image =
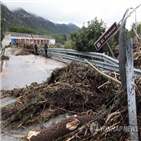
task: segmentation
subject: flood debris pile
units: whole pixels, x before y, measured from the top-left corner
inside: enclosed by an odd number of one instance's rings
[[[136,43],[136,39],[134,42],[135,42],[133,45],[133,53],[134,63],[134,67],[141,70],[141,41],[138,45],[137,47]]]
[[[134,66],[136,69],[140,69],[141,71],[141,44],[138,44],[138,49],[135,43],[133,45],[133,54],[134,62]],[[114,54],[118,61],[119,59],[119,46],[118,44],[115,48],[115,50]]]
[[[34,53],[34,48],[33,44],[32,44],[29,42],[21,46],[23,50],[28,51],[30,52],[28,53]]]
[[[9,57],[4,55],[4,53],[1,57],[1,60],[9,60]]]
[[[138,52],[134,53],[134,67],[141,70],[141,50]]]
[[[46,128],[38,132],[38,138],[29,134],[28,139],[36,141],[42,138],[50,138],[42,135],[49,135],[51,140],[67,140],[69,137],[69,140],[92,140],[101,139],[105,140],[114,138],[124,140],[129,137],[129,133],[121,131],[117,132],[113,132],[104,130],[104,126],[109,126],[111,130],[116,126],[128,126],[128,118],[127,103],[126,94],[122,89],[121,91],[120,85],[115,82],[109,80],[101,75],[92,68],[81,63],[72,62],[65,67],[59,69],[55,69],[47,80],[41,84],[33,83],[29,86],[19,89],[14,89],[10,91],[2,91],[2,96],[10,96],[17,97],[17,101],[12,104],[2,108],[1,112],[2,114],[2,120],[4,120],[4,127],[18,128],[29,125],[33,123],[38,123],[43,129],[43,122],[47,121],[51,118],[60,114],[68,113],[72,116],[61,123],[60,122],[48,128]],[[141,87],[141,78],[137,77],[136,80],[137,107],[139,112],[141,108],[141,99],[140,95]],[[94,137],[92,134],[94,130],[91,125],[95,123],[97,121],[102,129]],[[141,111],[138,114],[138,122],[141,126]],[[111,76],[115,78],[115,79],[119,79],[117,73],[111,73]],[[58,133],[59,130],[64,132]],[[56,131],[52,135],[52,131]],[[84,122],[82,119],[83,116]]]
[[[15,52],[16,51],[15,55],[17,56],[20,55],[25,55],[34,54],[34,48],[33,44],[32,44],[29,42],[25,43],[21,41],[20,41],[15,45],[11,45],[11,49]]]

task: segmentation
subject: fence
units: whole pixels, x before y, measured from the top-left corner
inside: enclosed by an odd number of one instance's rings
[[[119,61],[113,58],[108,56],[104,53],[90,52],[79,52],[75,50],[71,49],[52,48],[49,48],[48,51],[48,55],[50,55],[52,59],[54,59],[62,62],[64,61],[69,63],[70,62],[73,60],[80,62],[86,63],[85,61],[86,57],[88,59],[89,57],[89,60],[92,64],[97,66],[98,67],[103,71],[114,71],[119,72]],[[138,69],[134,69],[134,75],[136,76],[138,76],[136,75],[141,76],[141,71]],[[43,49],[38,51],[39,54],[44,54],[44,50]]]

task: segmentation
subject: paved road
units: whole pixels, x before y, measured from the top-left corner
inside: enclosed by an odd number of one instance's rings
[[[0,78],[1,88],[3,90],[10,90],[14,88],[21,87],[26,87],[24,86],[29,85],[33,82],[41,83],[42,82],[46,80],[50,75],[52,71],[56,68],[65,66],[66,65],[62,63],[51,59],[47,59],[43,57],[39,56],[32,55],[20,56],[16,56],[11,54],[10,48],[9,47],[6,51],[5,55],[8,56],[9,56],[10,59],[9,60],[4,62],[3,70],[0,74]],[[31,130],[38,130],[40,129],[38,125],[34,125],[26,129],[12,130],[8,131],[5,129],[2,130],[2,134],[0,131],[0,141],[19,141],[21,140],[17,137],[23,137]],[[9,97],[5,97],[7,98],[0,99],[0,107],[7,105],[16,101],[16,99]],[[49,126],[56,121],[66,118],[66,116],[64,115],[59,115],[59,116],[55,118],[44,124],[45,128]],[[9,34],[7,34],[4,39],[2,43],[2,46],[8,45],[10,41]],[[2,122],[3,121],[0,121],[0,127]]]
[[[42,82],[46,80],[50,75],[52,71],[56,68],[65,66],[66,65],[62,63],[51,59],[47,59],[41,56],[30,55],[22,56],[16,56],[12,54],[11,53],[10,48],[7,48],[5,54],[7,57],[8,55],[10,59],[9,60],[4,62],[3,70],[1,74],[1,89],[4,90],[10,90],[14,88],[21,87],[19,88],[24,87],[29,85],[33,82],[41,83]]]

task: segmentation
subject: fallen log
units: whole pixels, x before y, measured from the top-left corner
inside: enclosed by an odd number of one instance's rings
[[[86,124],[87,123],[93,119],[94,115],[92,116],[93,115],[89,116],[91,115],[86,115],[84,116],[72,116],[55,124],[56,125],[52,125],[52,126],[45,129],[43,129],[39,131],[30,131],[28,134],[27,139],[30,141],[48,141],[46,140],[51,141],[57,139],[60,137],[61,137],[73,131],[79,127]]]

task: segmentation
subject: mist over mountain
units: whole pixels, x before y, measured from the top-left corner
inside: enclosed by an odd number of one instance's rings
[[[22,8],[20,8],[20,7],[15,10],[11,11],[8,9],[6,5],[2,3],[1,7],[3,24],[4,28],[5,31],[9,31],[8,30],[11,25],[18,26],[20,26],[29,28],[33,29],[39,33],[40,34],[62,35],[65,34],[68,36],[71,32],[76,31],[80,28],[76,25],[72,23],[66,24],[60,24],[56,23],[56,24],[50,21],[39,16],[34,14],[35,13],[30,13],[26,11]]]

